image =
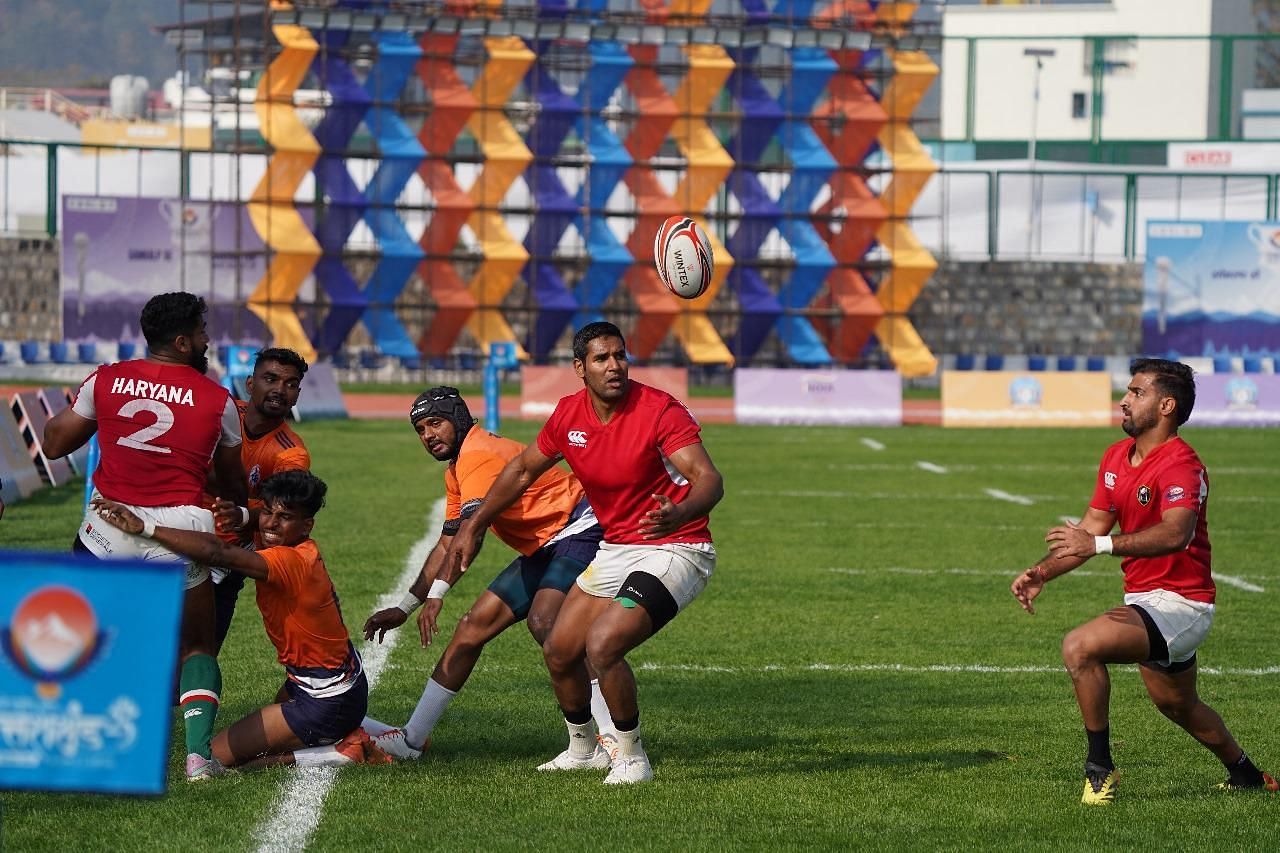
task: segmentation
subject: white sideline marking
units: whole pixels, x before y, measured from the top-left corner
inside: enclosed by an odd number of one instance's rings
[[[860,439],[861,443],[865,446],[874,451],[881,451],[885,449],[885,445],[879,441],[865,437]]]
[[[1078,525],[1082,518],[1068,515],[1059,516],[1059,520],[1067,524]]]
[[[1004,666],[981,664],[944,664],[914,665],[890,663],[844,664],[815,663],[792,665],[767,664],[762,666],[746,667],[688,664],[668,664],[648,662],[633,665],[634,669],[646,671],[725,673],[820,672],[840,672],[849,673],[872,672],[1020,674],[1064,674],[1063,666],[1026,665]],[[1260,668],[1235,668],[1199,667],[1199,674],[1233,676],[1273,676],[1280,673],[1280,665]],[[1137,665],[1120,665],[1119,669],[1138,670]]]
[[[250,838],[257,842],[260,853],[291,853],[305,849],[321,818],[325,800],[336,778],[338,767],[296,769],[276,799],[270,815],[256,827]],[[436,542],[444,519],[445,500],[441,498],[433,504],[426,525],[427,532],[411,549],[405,561],[405,567],[390,591],[377,600],[376,609],[385,609],[396,605],[418,574],[427,555]],[[359,649],[371,694],[401,632],[388,632],[382,644],[367,640]]]
[[[916,467],[918,468],[933,473],[940,474],[944,474],[948,473],[948,468],[926,461],[916,461]]]
[[[998,489],[984,488],[984,492],[989,496],[993,498],[1025,506],[1029,506],[1034,505],[1035,501],[1028,497],[1014,494]]]
[[[1259,593],[1266,592],[1264,588],[1248,582],[1241,578],[1236,576],[1221,574],[1214,572],[1213,577],[1214,579],[1246,591]]]

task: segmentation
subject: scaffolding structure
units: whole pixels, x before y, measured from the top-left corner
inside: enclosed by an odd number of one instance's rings
[[[191,201],[239,204],[244,225],[192,249],[237,273],[235,334],[294,348],[310,358],[366,347],[414,366],[484,352],[495,342],[516,341],[522,357],[540,363],[563,356],[574,327],[607,318],[624,328],[633,357],[648,363],[894,366],[905,375],[931,374],[937,365],[907,314],[937,265],[909,227],[912,206],[936,167],[911,128],[917,106],[939,71],[927,53],[937,34],[912,21],[919,3],[866,0],[595,0],[571,8],[561,0],[499,4],[370,0],[272,2],[181,0],[179,22],[168,29],[186,79],[231,79],[227,91],[209,91],[210,150],[190,167],[202,179],[183,183]],[[652,240],[660,222],[675,213],[700,220],[715,245],[716,273],[705,295],[681,300],[663,288],[652,265]],[[241,270],[257,270],[255,280],[240,282]]]

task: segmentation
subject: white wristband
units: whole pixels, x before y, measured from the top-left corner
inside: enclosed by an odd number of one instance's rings
[[[247,507],[239,506],[238,508],[241,515],[241,521],[239,526],[243,527],[249,524],[250,518],[250,513]]]
[[[435,579],[432,583],[427,595],[427,599],[443,599],[451,588],[451,585],[441,579]]]
[[[1095,554],[1109,554],[1113,553],[1113,541],[1110,535],[1104,536],[1095,536]]]
[[[406,616],[410,615],[415,611],[423,604],[423,600],[420,599],[411,592],[408,592],[396,606],[404,612]]]
[[[142,531],[140,531],[139,536],[150,539],[154,537],[156,527],[153,521],[145,519]]]

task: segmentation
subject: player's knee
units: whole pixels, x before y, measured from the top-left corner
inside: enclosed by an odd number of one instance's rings
[[[575,657],[567,647],[554,642],[552,638],[548,638],[543,644],[543,650],[544,660],[549,672],[553,675],[565,675],[572,671],[575,661]]]
[[[1088,642],[1087,636],[1081,630],[1077,629],[1070,632],[1064,637],[1062,645],[1062,659],[1067,669],[1072,673],[1090,664],[1093,660],[1092,644]]]
[[[534,640],[541,646],[545,645],[555,621],[554,615],[548,615],[536,612],[530,612],[526,619],[527,627]]]
[[[460,651],[475,651],[483,647],[490,637],[486,626],[480,624],[475,618],[472,613],[468,612],[461,618],[449,645]]]

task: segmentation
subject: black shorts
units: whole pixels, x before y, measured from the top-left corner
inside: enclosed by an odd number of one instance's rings
[[[366,715],[368,702],[368,684],[363,671],[353,686],[346,692],[334,697],[316,698],[305,692],[296,682],[290,680],[285,684],[289,699],[281,707],[287,724],[292,732],[308,747],[327,745],[337,742],[358,727]]]

